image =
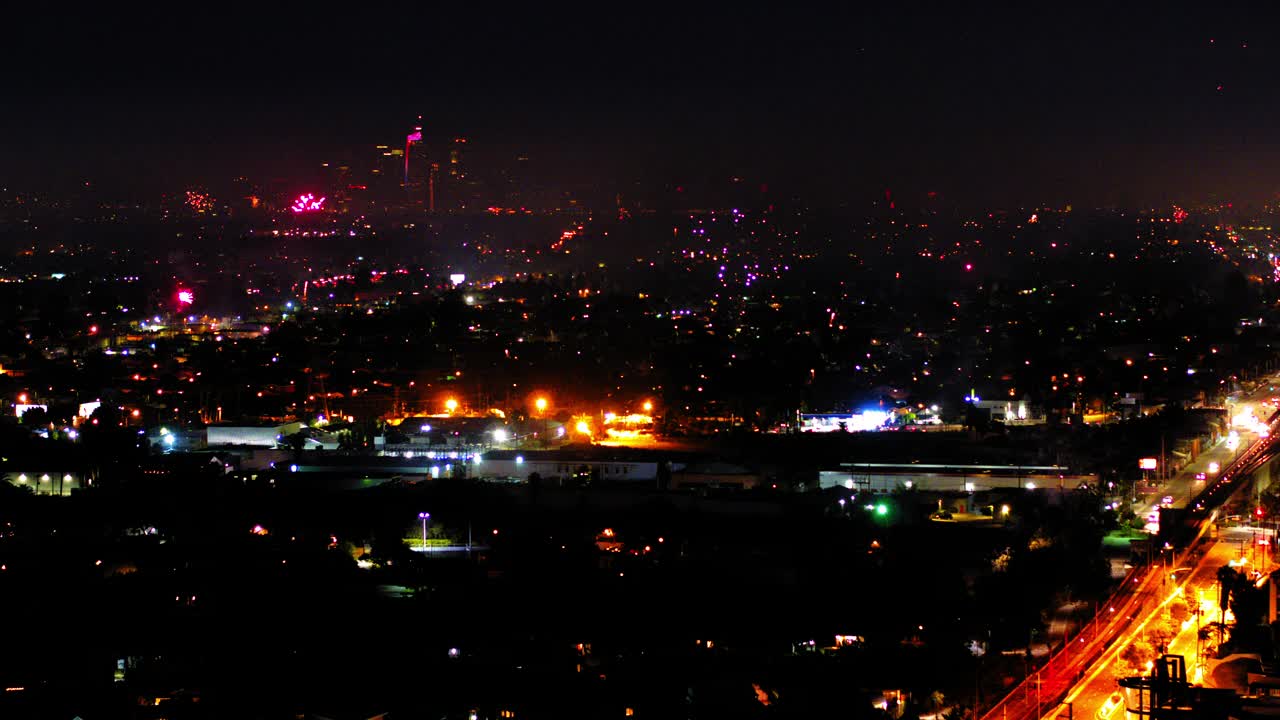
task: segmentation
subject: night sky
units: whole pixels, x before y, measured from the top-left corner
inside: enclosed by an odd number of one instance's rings
[[[1280,189],[1280,54],[1274,30],[1279,14],[1266,5],[1202,3],[1120,7],[1076,4],[986,5],[976,11],[902,2],[840,12],[736,4],[697,12],[680,5],[627,4],[556,10],[528,3],[519,10],[444,11],[425,4],[338,15],[297,3],[286,11],[220,5],[131,13],[111,8],[74,16],[22,14],[0,36],[6,95],[0,120],[0,186],[56,188],[87,181],[120,196],[161,192],[238,175],[284,177],[320,163],[344,149],[398,141],[418,114],[443,135],[465,134],[479,147],[533,154],[567,180],[668,183],[738,174],[823,203],[860,202],[888,187],[904,199],[932,191],[962,204],[1161,203],[1219,198],[1244,203],[1272,198]]]

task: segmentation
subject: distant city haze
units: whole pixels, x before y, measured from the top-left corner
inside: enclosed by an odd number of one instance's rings
[[[904,200],[934,192],[945,201],[971,205],[1156,205],[1179,200],[1265,201],[1279,190],[1280,131],[1272,120],[1280,106],[1270,83],[1278,47],[1265,33],[1269,9],[1238,13],[1195,5],[1151,11],[1134,7],[784,9],[744,6],[721,10],[631,6],[607,23],[587,12],[539,7],[490,14],[434,7],[403,13],[292,12],[204,13],[172,25],[149,13],[94,9],[72,20],[18,12],[15,37],[0,52],[11,73],[0,145],[0,187],[66,191],[87,181],[109,199],[143,200],[191,183],[215,187],[236,177],[303,178],[321,164],[381,143],[402,141],[418,114],[429,132],[466,136],[497,159],[528,154],[553,186],[595,188],[603,203],[617,193],[647,193],[739,177],[824,206],[863,205],[888,187]]]

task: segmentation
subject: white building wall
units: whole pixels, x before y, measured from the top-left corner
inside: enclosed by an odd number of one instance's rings
[[[1060,484],[1066,489],[1073,489],[1082,482],[1096,481],[1096,477],[1069,476],[1062,478],[1030,474],[1021,476],[947,473],[888,473],[836,471],[819,471],[819,485],[821,489],[839,487],[849,489],[864,489],[876,492],[889,492],[901,488],[912,488],[931,491],[976,492],[1000,488],[1018,488],[1031,489],[1051,487],[1057,489]]]
[[[554,460],[526,460],[519,462],[514,459],[484,459],[472,466],[472,473],[479,478],[517,478],[525,481],[531,474],[536,473],[543,478],[566,477],[571,476],[584,466],[589,470],[599,469],[599,476],[602,481],[656,481],[658,465],[656,462]]]

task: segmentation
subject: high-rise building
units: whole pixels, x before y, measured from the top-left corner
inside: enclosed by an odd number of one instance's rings
[[[471,166],[466,160],[466,152],[469,146],[467,137],[454,137],[449,152],[449,159],[446,176],[443,183],[444,187],[437,190],[437,206],[451,212],[463,212],[479,210],[485,206],[482,185],[471,171]]]
[[[455,137],[452,142],[452,146],[450,150],[449,165],[449,175],[452,180],[461,180],[465,179],[466,175],[462,162],[462,154],[466,147],[467,139],[464,137]]]
[[[429,203],[429,195],[431,191],[431,165],[423,137],[422,125],[418,125],[406,138],[403,156],[404,163],[403,186],[408,206],[421,208]]]
[[[382,205],[402,203],[404,198],[403,181],[403,162],[404,152],[402,148],[385,145],[376,145],[367,184],[371,200]]]
[[[521,208],[530,204],[529,200],[531,196],[530,187],[532,180],[530,169],[530,161],[528,155],[520,154],[515,158],[514,162],[503,171],[504,179],[503,202],[507,207],[516,208]]]
[[[330,199],[328,206],[331,210],[344,213],[351,211],[353,194],[358,191],[359,185],[352,182],[351,169],[349,165],[342,163],[323,163],[320,184],[321,192],[327,195]]]
[[[437,181],[439,173],[439,163],[430,163],[428,181],[428,193],[427,208],[428,212],[434,214],[436,211],[436,195]]]

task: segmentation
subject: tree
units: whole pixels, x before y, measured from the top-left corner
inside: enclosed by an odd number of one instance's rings
[[[972,404],[968,404],[966,409],[964,426],[974,430],[981,434],[985,434],[990,429],[991,423],[990,414],[988,411],[978,408]]]
[[[24,412],[20,420],[22,425],[34,428],[37,427],[48,427],[50,420],[49,414],[44,408],[38,407],[32,407]]]
[[[1229,566],[1221,566],[1217,572],[1217,578],[1219,586],[1219,606],[1220,610],[1225,611],[1229,606],[1229,600],[1232,589],[1234,588],[1240,577],[1239,573],[1233,568]]]
[[[101,427],[115,427],[121,424],[122,416],[118,408],[112,405],[102,404],[91,414],[89,424]]]
[[[295,457],[300,454],[305,447],[306,443],[306,435],[300,432],[289,435],[282,439],[282,444],[287,448],[293,450]]]
[[[1117,677],[1126,677],[1145,673],[1147,664],[1155,660],[1157,654],[1154,646],[1148,639],[1140,637],[1136,639],[1122,650],[1117,659],[1121,661],[1116,669]]]

